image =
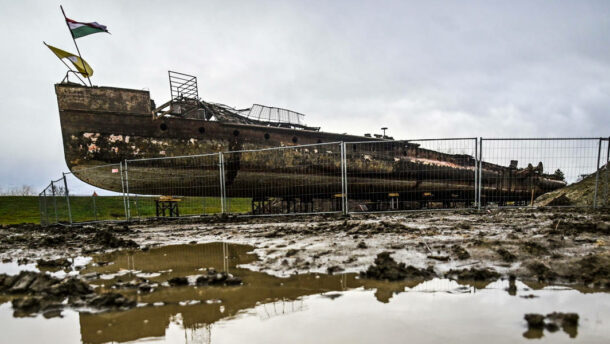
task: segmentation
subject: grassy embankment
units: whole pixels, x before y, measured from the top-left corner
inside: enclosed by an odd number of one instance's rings
[[[77,196],[70,196],[70,204],[73,222],[80,222],[96,220],[120,220],[125,219],[124,203],[121,196],[101,196],[95,197],[95,209],[93,197]],[[0,196],[0,224],[36,223],[40,223],[40,217],[39,200],[38,196]],[[221,213],[220,198],[207,197],[181,197],[179,204],[180,216]],[[131,217],[146,217],[155,216],[155,197],[138,197],[137,199],[132,197],[130,201]],[[57,197],[54,205],[53,198],[49,197],[45,200],[50,223],[55,221],[55,208],[57,208],[58,220],[62,222],[68,222],[67,204],[64,198]],[[249,198],[228,198],[227,203],[231,213],[245,213],[249,211],[251,206]]]

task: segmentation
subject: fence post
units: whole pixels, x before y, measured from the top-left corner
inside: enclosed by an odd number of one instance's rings
[[[57,224],[59,222],[58,219],[57,205],[55,192],[55,188],[54,181],[51,181],[51,188],[52,192],[54,209],[55,215],[55,223]]]
[[[42,196],[42,192],[40,192],[38,196],[39,198],[39,206],[40,218],[40,222],[41,226],[44,226],[43,216],[44,218],[44,216],[42,204],[43,200]]]
[[[341,172],[342,192],[341,190],[342,196],[342,212],[345,216],[349,213],[347,193],[347,172],[346,149],[346,144],[342,141],[340,145],[341,150],[340,159]]]
[[[48,209],[47,200],[46,189],[49,187],[47,186],[43,192],[44,197],[44,201],[45,213],[44,211],[45,217],[45,226],[48,226],[49,224],[49,218]]]
[[[600,162],[601,154],[602,138],[599,139],[598,148],[597,164],[595,182],[595,187],[593,203],[593,207],[597,209],[597,200],[599,181],[599,176]]]
[[[69,193],[67,182],[66,178],[65,173],[62,172],[63,182],[64,182],[65,194],[67,204],[69,220],[69,223],[72,224],[72,218],[70,202]]]
[[[483,203],[481,200],[481,190],[483,186],[482,180],[483,178],[483,138],[479,136],[479,164],[478,171],[479,175],[478,182],[479,184],[477,190],[477,197],[479,201],[477,205],[477,209],[481,211],[481,203]]]
[[[97,211],[96,204],[96,196],[94,195],[92,195],[93,204],[93,208],[94,216],[95,221],[98,221]]]
[[[608,144],[606,144],[606,182],[604,188],[604,206],[608,207],[608,184],[610,181],[610,166],[607,165],[610,165],[610,137],[608,137]]]
[[[128,164],[127,160],[124,161],[125,167],[125,180],[126,198],[127,196],[126,201],[127,209],[126,207],[127,213],[127,221],[130,221],[131,217],[130,210],[129,184],[128,169]]]
[[[221,196],[220,194],[221,202],[221,213],[224,213],[223,214],[227,212],[226,205],[226,198],[225,181],[224,176],[225,178],[224,163],[224,156],[222,152],[219,152],[219,162],[220,184],[220,190]]]
[[[474,137],[474,190],[474,206],[477,207],[478,201],[478,139]]]
[[[121,181],[122,192],[122,196],[124,205],[124,209],[125,219],[128,220],[127,203],[126,198],[125,187],[123,171],[123,163],[122,160],[119,164],[119,169]]]

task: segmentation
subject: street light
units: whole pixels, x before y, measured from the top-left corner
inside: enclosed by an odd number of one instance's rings
[[[382,127],[381,129],[383,132],[383,138],[386,138],[386,131],[388,128],[386,127]]]

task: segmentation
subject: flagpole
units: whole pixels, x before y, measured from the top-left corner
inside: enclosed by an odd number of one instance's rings
[[[68,68],[69,72],[73,72],[76,77],[86,86],[86,83],[79,77],[77,72],[73,70],[72,69],[63,59],[59,58],[60,61]],[[43,44],[45,44],[48,48],[48,45],[43,40]]]
[[[68,24],[66,16],[62,6],[60,4],[60,8],[64,17],[65,21],[70,33],[76,48],[79,56],[81,60],[82,66],[86,73],[86,76],[91,87],[92,87],[92,83],[91,83],[88,71],[85,64],[84,60],[81,55],[79,48],[77,44],[74,36]]]

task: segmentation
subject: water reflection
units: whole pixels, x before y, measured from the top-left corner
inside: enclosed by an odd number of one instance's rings
[[[204,325],[211,324],[221,319],[233,317],[243,310],[253,308],[260,304],[264,304],[262,312],[267,318],[303,309],[301,296],[363,287],[376,290],[375,296],[378,301],[387,303],[395,294],[417,285],[420,281],[411,281],[388,283],[358,279],[356,274],[327,275],[323,274],[305,274],[284,278],[275,277],[264,273],[251,271],[237,266],[253,262],[256,258],[250,246],[221,243],[167,246],[145,251],[121,251],[94,257],[92,264],[83,270],[82,274],[100,273],[102,278],[90,282],[107,291],[114,283],[129,281],[140,276],[146,276],[152,282],[162,283],[174,277],[194,276],[202,273],[202,269],[213,267],[218,270],[229,272],[243,279],[243,286],[203,287],[190,286],[176,287],[161,286],[150,293],[139,293],[135,290],[120,290],[126,294],[131,294],[144,306],[126,311],[97,314],[80,313],[80,321],[83,343],[103,343],[111,341],[125,342],[142,338],[163,336],[172,319],[179,315],[181,324],[187,328],[199,328]]]
[[[138,288],[120,288],[120,292],[136,298],[140,306],[131,310],[100,313],[65,311],[67,319],[78,319],[81,341],[85,343],[129,342],[134,341],[185,343],[240,343],[249,342],[272,343],[296,342],[311,343],[362,342],[449,342],[460,341],[478,343],[511,343],[536,338],[543,342],[566,342],[574,338],[594,342],[609,338],[610,330],[606,323],[610,317],[610,294],[586,294],[570,289],[552,290],[541,284],[525,284],[515,279],[473,283],[439,279],[420,281],[386,282],[360,279],[354,274],[327,275],[323,274],[305,274],[280,278],[238,267],[256,260],[250,246],[221,243],[169,246],[142,251],[122,251],[96,256],[88,266],[80,272],[84,276],[100,275],[89,281],[101,290],[111,290],[112,286],[142,277],[159,285],[149,293],[138,292]],[[582,320],[577,331],[528,331],[522,315],[533,312],[547,314],[554,311],[579,312]],[[194,286],[192,281],[211,267],[234,274],[243,280],[242,286]],[[165,282],[173,277],[190,277],[191,285],[170,288]],[[8,329],[22,320],[3,318]],[[62,325],[72,330],[76,325],[65,320]],[[49,340],[60,339],[62,331],[56,331],[58,337]],[[47,320],[39,318],[37,327]],[[20,342],[41,342],[37,339]]]

